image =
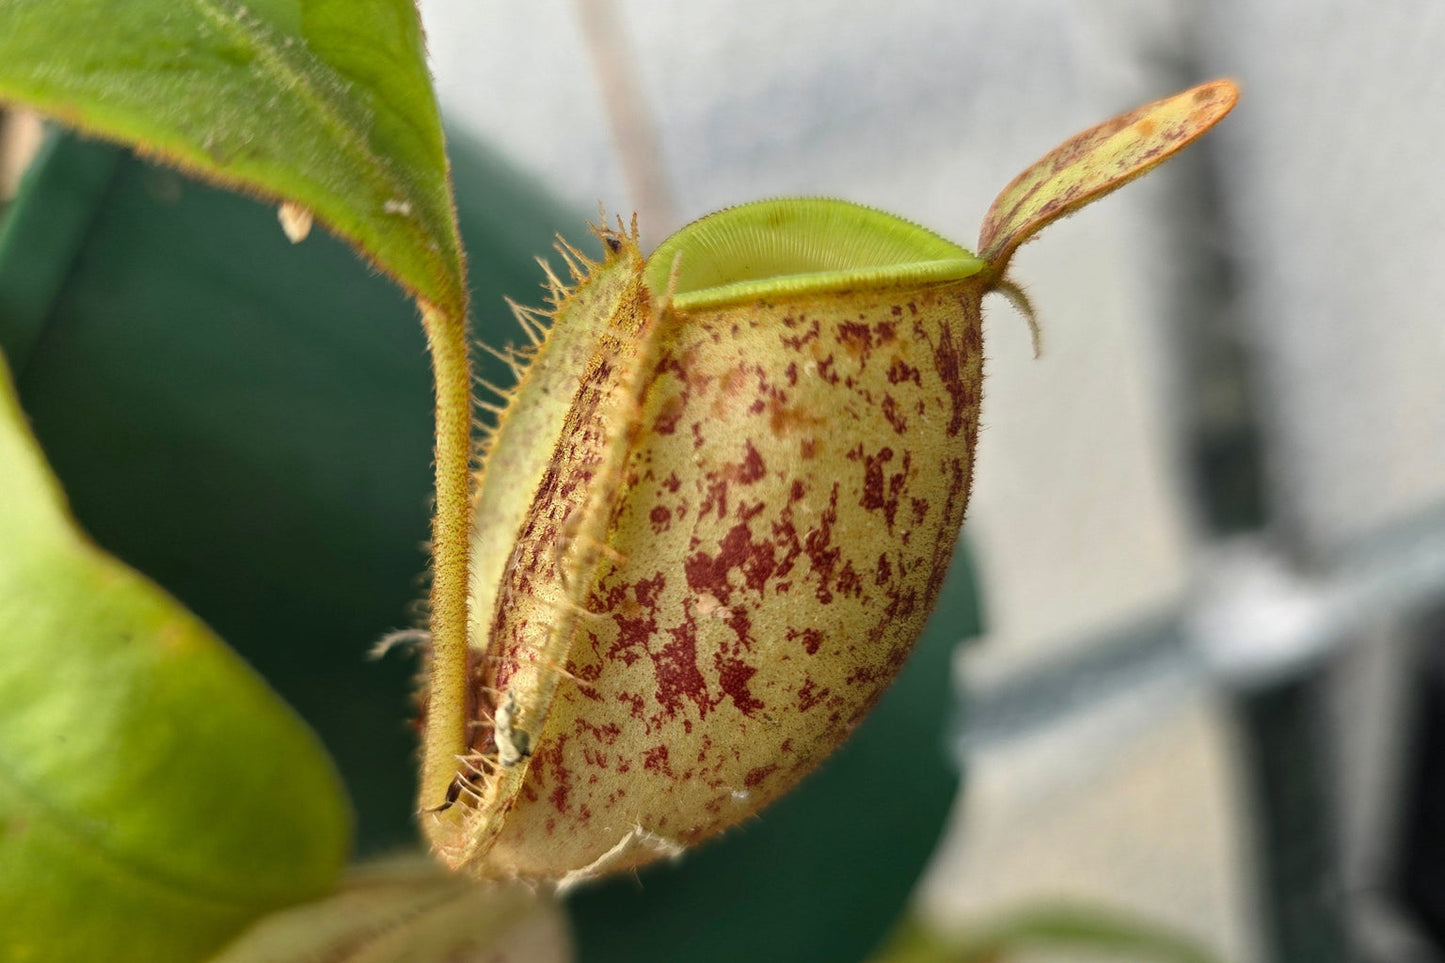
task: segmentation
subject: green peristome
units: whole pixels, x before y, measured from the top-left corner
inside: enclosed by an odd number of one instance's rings
[[[648,259],[644,281],[654,296],[671,291],[673,308],[685,311],[752,300],[795,296],[856,288],[959,280],[979,273],[986,264],[966,249],[904,219],[850,202],[828,199],[796,198],[763,201],[732,207],[693,222],[662,242]]]
[[[21,414],[4,365],[0,363],[0,776],[0,960],[195,960],[265,912],[321,895],[333,885],[349,849],[350,815],[340,782],[315,737],[276,695],[203,624],[155,585],[96,547],[79,532]]]

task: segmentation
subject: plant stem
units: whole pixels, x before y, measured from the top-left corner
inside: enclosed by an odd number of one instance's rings
[[[427,700],[423,766],[420,790],[421,808],[427,810],[441,805],[456,769],[456,757],[465,751],[466,734],[467,648],[467,583],[470,524],[471,382],[464,316],[450,313],[421,300],[423,323],[432,360],[436,394],[435,423],[435,512],[432,528],[432,580],[430,598],[431,659]]]

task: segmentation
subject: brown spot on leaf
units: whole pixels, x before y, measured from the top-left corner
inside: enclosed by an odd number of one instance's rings
[[[918,368],[910,365],[899,357],[894,357],[891,362],[887,374],[889,382],[895,385],[905,382],[911,382],[915,385],[921,387],[921,374]]]
[[[786,406],[780,397],[775,396],[769,400],[767,408],[769,415],[769,426],[773,436],[788,436],[802,429],[816,428],[826,424],[826,419],[812,414],[798,406]]]
[[[772,774],[778,770],[778,765],[774,764],[766,766],[754,768],[747,773],[744,779],[744,783],[745,787],[751,789],[756,787]]]
[[[809,678],[798,691],[798,706],[800,711],[807,712],[824,700],[830,695],[830,689],[818,687],[813,679]]]
[[[865,363],[873,347],[873,333],[868,324],[845,322],[838,325],[836,341],[848,355],[860,362],[860,366]]]
[[[901,493],[906,485],[911,468],[911,452],[904,452],[900,471],[888,474],[885,469],[895,456],[894,451],[888,447],[884,447],[874,457],[864,454],[865,470],[863,489],[860,505],[869,511],[883,511],[888,529],[892,531]]]
[[[766,469],[760,454],[750,440],[745,442],[745,453],[744,458],[737,472],[737,480],[743,484],[751,484],[763,479]]]
[[[823,640],[823,633],[816,628],[809,627],[801,629],[789,628],[786,632],[787,641],[802,641],[805,651],[810,655],[816,654]]]
[[[881,408],[882,412],[895,432],[900,435],[906,433],[907,427],[907,420],[901,412],[894,398],[890,395],[885,395]]]
[[[670,764],[668,747],[664,744],[659,744],[645,751],[643,757],[643,765],[645,770],[659,773],[670,777],[674,775],[671,769]]]
[[[755,698],[749,690],[748,683],[758,670],[738,659],[724,657],[720,653],[715,655],[715,663],[718,675],[719,686],[740,712],[747,716],[764,707],[763,703]]]
[[[664,402],[654,422],[653,429],[658,435],[670,435],[675,432],[678,422],[687,408],[686,392],[673,395]]]
[[[665,644],[656,652],[651,653],[656,683],[656,701],[670,717],[683,709],[685,700],[689,700],[696,706],[699,716],[704,717],[713,704],[705,679],[697,664],[697,645],[695,624],[690,617],[684,624],[667,630],[673,640]]]

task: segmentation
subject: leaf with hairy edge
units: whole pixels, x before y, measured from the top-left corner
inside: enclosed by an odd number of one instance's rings
[[[1230,111],[1239,97],[1238,88],[1229,80],[1217,80],[1128,112],[1070,138],[1020,174],[997,196],[984,220],[978,243],[980,257],[994,266],[1006,265],[1015,249],[1042,228],[1144,174],[1204,134]]]
[[[23,0],[0,0],[0,100],[24,101],[74,126],[134,145],[213,181],[302,206],[366,253],[410,291],[450,314],[462,314],[465,300],[461,250],[453,210],[439,116],[426,68],[420,24],[411,0]]]
[[[193,960],[212,950],[262,913],[319,896],[331,887],[347,855],[351,821],[340,781],[316,738],[284,703],[206,627],[158,587],[94,546],[72,523],[62,494],[25,423],[4,364],[0,364],[0,753],[0,960]]]

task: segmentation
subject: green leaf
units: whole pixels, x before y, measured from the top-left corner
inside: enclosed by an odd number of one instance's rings
[[[316,902],[285,910],[260,920],[209,962],[214,963],[325,963],[344,959],[350,963],[450,963],[457,960],[524,961],[528,963],[568,963],[573,958],[565,915],[556,900],[520,885],[486,884],[446,872],[426,856],[393,859],[354,870],[336,893]]]
[[[131,144],[224,185],[303,205],[417,296],[460,318],[465,307],[464,271],[437,108],[426,69],[420,24],[412,0],[107,0],[0,0],[0,99],[23,101],[83,129]]]
[[[347,854],[350,818],[339,780],[312,733],[218,638],[158,587],[96,548],[73,526],[60,491],[25,424],[4,365],[0,364],[0,693],[0,697],[0,960],[194,960],[266,911],[318,896],[331,886]]]

